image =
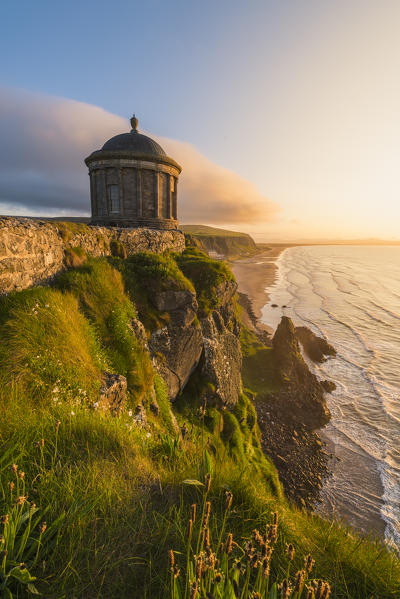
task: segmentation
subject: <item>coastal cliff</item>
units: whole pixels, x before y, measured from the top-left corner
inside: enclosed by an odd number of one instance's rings
[[[259,251],[254,241],[250,235],[243,233],[201,225],[182,225],[181,229],[184,233],[186,238],[189,243],[208,253],[211,257],[235,260],[240,257],[251,256]]]
[[[71,261],[45,283],[0,296],[0,447],[0,488],[3,515],[0,543],[6,538],[2,529],[17,522],[19,538],[24,538],[26,523],[33,522],[29,545],[17,554],[24,576],[43,596],[110,597],[166,597],[170,596],[171,552],[184,574],[188,516],[194,529],[201,531],[207,514],[207,542],[235,538],[233,556],[240,558],[238,547],[268,525],[271,510],[277,523],[273,525],[275,549],[271,562],[271,585],[287,570],[287,542],[297,548],[292,571],[300,570],[308,553],[316,560],[315,578],[329,580],[339,596],[361,596],[367,586],[371,596],[395,597],[400,587],[400,568],[388,553],[335,524],[328,524],[292,506],[292,501],[311,509],[313,497],[306,479],[314,467],[320,473],[322,448],[313,430],[328,419],[321,385],[306,368],[291,320],[282,320],[271,346],[242,324],[242,310],[237,300],[237,284],[228,266],[193,248],[170,252],[128,251],[121,238],[113,239],[111,255],[93,256],[90,251],[78,252],[79,263]],[[7,573],[14,566],[15,556],[11,549],[2,555]],[[16,596],[24,582],[20,577],[7,582]],[[310,485],[318,487],[320,480],[314,477]],[[349,570],[351,565],[350,581],[342,575]]]

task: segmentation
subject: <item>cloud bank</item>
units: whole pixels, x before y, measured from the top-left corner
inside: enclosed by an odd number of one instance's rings
[[[89,180],[83,159],[94,150],[100,148],[109,137],[128,130],[129,125],[126,120],[95,106],[66,99],[42,95],[3,87],[0,91],[0,213],[35,215],[80,215],[89,214]],[[179,186],[179,218],[182,222],[226,224],[265,222],[270,221],[277,210],[276,205],[261,195],[253,184],[229,170],[219,166],[209,160],[190,144],[167,138],[159,138],[150,134],[158,140],[169,155],[178,161],[183,168]]]

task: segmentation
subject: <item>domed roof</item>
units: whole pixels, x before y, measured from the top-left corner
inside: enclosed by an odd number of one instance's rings
[[[159,144],[149,137],[137,132],[138,121],[134,114],[130,121],[132,128],[131,132],[117,135],[108,140],[103,146],[101,150],[108,151],[127,151],[142,155],[161,156],[166,156],[165,152]]]
[[[157,163],[161,163],[172,166],[181,172],[181,167],[176,161],[169,157],[160,145],[148,136],[138,133],[137,128],[138,124],[138,120],[134,114],[130,121],[132,128],[130,132],[117,135],[108,140],[101,149],[94,152],[84,160],[88,167],[93,161],[100,160],[111,160],[124,158],[133,159],[144,160]]]

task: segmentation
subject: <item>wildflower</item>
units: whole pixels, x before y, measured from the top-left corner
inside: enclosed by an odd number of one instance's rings
[[[295,589],[294,589],[296,593],[300,593],[303,587],[306,573],[305,570],[300,570],[296,573],[295,580]]]
[[[46,522],[42,522],[39,529],[40,530],[40,534],[43,534],[45,531],[47,527],[47,523]]]
[[[282,581],[282,582],[279,586],[281,599],[289,599],[290,596],[292,591],[292,588],[289,582],[286,579]]]
[[[226,502],[225,509],[228,510],[231,508],[233,498],[233,494],[231,492],[227,491],[226,492]]]
[[[232,549],[233,537],[232,533],[229,533],[227,537],[225,548],[227,555],[228,555],[231,553]]]
[[[263,562],[262,563],[262,570],[264,578],[268,579],[270,572],[270,560],[265,558]]]
[[[180,569],[175,565],[173,569],[173,575],[174,579],[177,579],[179,577],[180,573]]]
[[[93,408],[96,409],[99,407],[99,402],[94,402],[93,404]]]
[[[22,480],[24,479],[25,473],[23,471],[19,471],[18,474],[19,479]]]
[[[204,532],[204,546],[207,548],[211,547],[210,546],[210,535],[209,528],[206,528]]]
[[[277,525],[273,524],[272,524],[268,526],[267,533],[267,542],[272,545],[276,542],[277,538]]]
[[[205,505],[204,515],[203,522],[203,528],[206,528],[208,525],[211,507],[211,504],[208,500]]]
[[[327,583],[325,583],[325,586],[321,596],[321,599],[328,599],[330,595],[331,591],[330,585]]]
[[[205,484],[206,489],[205,489],[207,494],[208,493],[210,489],[211,483],[211,479],[212,481],[211,475],[208,473],[206,476],[206,486]]]
[[[203,567],[203,558],[201,554],[197,559],[196,576],[196,577],[199,581],[202,575]]]
[[[254,529],[252,535],[255,541],[256,541],[261,545],[263,541],[263,540],[258,530],[256,529]]]
[[[151,437],[151,433],[149,431],[147,434],[146,432],[146,437],[149,438]]]
[[[196,518],[196,504],[192,504],[191,507],[191,519],[193,523],[195,522]]]
[[[295,549],[293,545],[292,544],[288,544],[287,547],[287,551],[288,559],[291,561],[293,561],[294,557]]]
[[[311,555],[308,554],[304,559],[304,563],[305,569],[307,573],[310,573],[315,563],[316,562],[312,559]]]
[[[23,496],[19,496],[16,500],[16,505],[22,505],[27,501],[27,497]]]
[[[13,490],[15,485],[13,481],[10,481],[9,485],[10,487],[11,492]]]
[[[75,412],[73,411],[71,411],[71,414],[70,412],[71,416],[75,416]]]
[[[15,475],[17,475],[18,471],[18,465],[16,464],[12,464],[11,468]]]
[[[190,588],[190,592],[189,599],[196,599],[197,593],[197,583],[198,582],[194,581],[191,586]]]
[[[128,416],[131,417],[132,417],[133,413],[132,410],[129,410],[128,412]]]
[[[169,557],[170,564],[171,568],[175,565],[175,560],[174,553],[172,549],[170,549],[168,553]]]
[[[315,594],[315,599],[322,599],[322,593],[324,589],[324,584],[322,580],[319,580],[317,584],[316,583]]]

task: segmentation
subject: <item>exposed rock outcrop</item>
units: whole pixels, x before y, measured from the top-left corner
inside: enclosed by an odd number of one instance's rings
[[[124,376],[107,372],[104,372],[101,383],[99,403],[99,408],[105,411],[109,411],[112,415],[117,415],[124,409],[126,401],[127,385],[127,380]]]
[[[241,379],[242,357],[240,346],[240,324],[234,312],[232,299],[237,287],[236,283],[227,280],[224,284],[220,285],[218,289],[218,296],[221,302],[219,308],[215,310],[208,316],[200,320],[202,332],[204,351],[200,370],[215,387],[215,395],[223,405],[234,405],[237,401],[241,388]]]
[[[241,386],[241,365],[242,361],[239,340],[240,326],[233,309],[232,299],[236,289],[236,283],[227,280],[219,285],[216,294],[219,306],[208,315],[201,313],[194,293],[186,290],[173,291],[169,290],[154,294],[151,301],[159,311],[168,312],[170,319],[168,325],[152,333],[149,342],[150,350],[159,370],[168,386],[170,399],[175,399],[180,391],[184,388],[190,376],[198,366],[201,372],[215,386],[215,396],[218,401],[226,405],[234,405],[238,398]]]
[[[302,346],[306,355],[314,362],[319,363],[326,361],[326,356],[336,356],[336,351],[333,346],[328,343],[325,339],[314,334],[309,328],[303,326],[301,327],[296,327],[295,330],[296,335]]]
[[[290,318],[283,316],[272,340],[277,369],[282,383],[282,389],[279,393],[279,400],[290,408],[287,415],[288,419],[293,419],[297,422],[301,422],[311,430],[324,426],[330,420],[330,414],[324,398],[324,389],[317,377],[310,371],[301,354],[294,327]]]

